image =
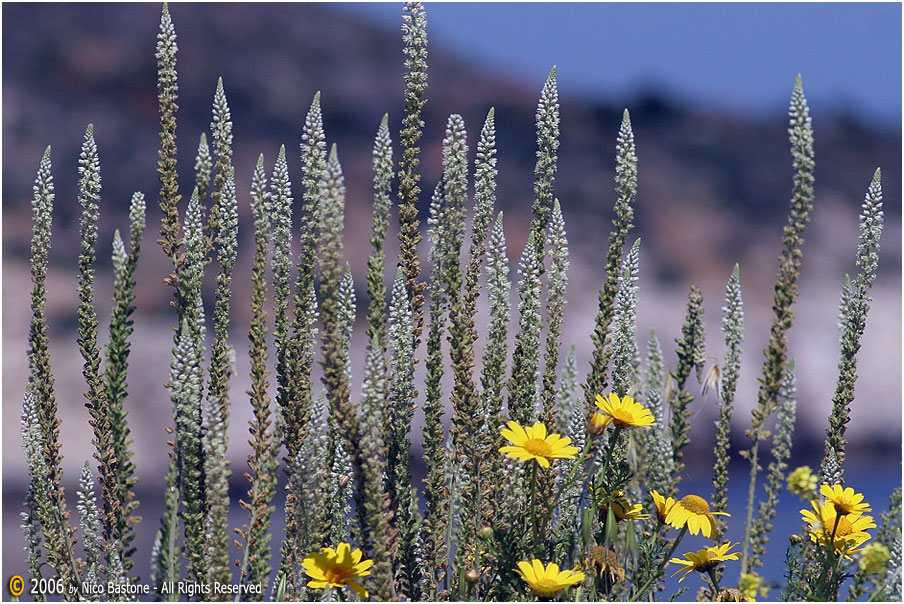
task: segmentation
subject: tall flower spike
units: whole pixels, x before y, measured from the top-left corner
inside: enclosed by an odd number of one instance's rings
[[[473,342],[476,337],[472,326],[476,300],[471,292],[462,292],[462,271],[459,258],[464,236],[464,219],[468,180],[467,156],[468,148],[464,121],[458,114],[449,118],[443,145],[443,196],[444,212],[439,240],[436,244],[441,255],[441,278],[450,306],[449,342],[454,383],[451,395],[453,413],[450,434],[455,464],[459,469],[459,482],[462,505],[459,509],[461,516],[457,555],[458,560],[477,556],[478,538],[482,495],[477,488],[481,459],[479,455],[479,433],[482,423],[479,413],[479,403],[472,373],[474,363]],[[431,282],[431,292],[436,285]]]
[[[138,519],[130,516],[138,504],[131,489],[137,480],[134,475],[135,469],[130,448],[131,436],[123,403],[127,395],[127,375],[130,346],[129,338],[133,331],[131,316],[134,311],[134,276],[140,249],[140,243],[145,225],[145,202],[143,194],[136,192],[132,198],[130,208],[130,244],[128,253],[117,229],[114,235],[113,263],[114,267],[114,285],[113,308],[110,321],[110,337],[106,352],[104,384],[108,401],[109,422],[112,432],[116,474],[116,498],[122,508],[111,539],[113,543],[118,544],[119,552],[110,552],[110,556],[117,558],[126,574],[132,567],[130,544],[134,538],[134,532],[131,527]]]
[[[104,541],[101,536],[101,530],[95,492],[95,486],[89,463],[86,461],[80,474],[77,509],[79,513],[79,527],[82,532],[85,551],[85,560],[86,568],[85,580],[94,584],[104,579],[101,566],[101,552],[104,546]]]
[[[502,460],[494,453],[503,442],[498,430],[503,425],[502,410],[504,398],[503,392],[506,382],[506,361],[508,354],[508,335],[510,315],[510,293],[509,268],[502,216],[500,211],[493,225],[487,244],[487,258],[486,273],[489,310],[489,323],[487,327],[487,341],[483,352],[481,379],[483,402],[487,422],[486,431],[488,436],[483,455],[491,460],[489,470],[496,476],[503,471]],[[495,482],[490,485],[487,497],[498,503],[490,512],[492,518],[498,521],[501,508],[498,504],[503,485]]]
[[[335,438],[328,442],[328,461],[331,468],[337,451],[343,448],[351,462],[358,496],[362,497],[367,487],[362,469],[364,461],[360,446],[360,419],[350,400],[350,389],[347,377],[344,352],[345,328],[341,303],[339,299],[342,276],[343,230],[346,192],[343,173],[334,144],[322,176],[319,196],[322,204],[320,212],[320,253],[323,330],[322,347],[322,381],[325,387],[331,420],[342,439]]]
[[[250,488],[247,495],[249,501],[242,506],[251,514],[249,525],[242,535],[245,541],[239,579],[242,585],[257,585],[265,583],[270,573],[270,535],[271,515],[274,510],[271,503],[276,491],[279,443],[274,430],[268,393],[266,300],[267,288],[266,272],[268,251],[270,240],[270,208],[263,154],[260,154],[252,176],[251,193],[251,209],[254,220],[255,253],[252,265],[251,292],[251,322],[249,333],[251,366],[250,371],[251,388],[247,393],[250,397],[253,415],[249,425],[251,451],[248,458]]]
[[[101,356],[98,341],[98,320],[94,300],[94,283],[101,180],[99,160],[94,135],[93,125],[89,124],[86,130],[79,161],[78,199],[82,209],[80,224],[81,251],[78,262],[78,343],[84,363],[82,371],[88,390],[85,396],[94,436],[95,458],[99,464],[103,511],[103,539],[108,543],[113,543],[121,525],[122,503],[118,496],[117,479],[119,472],[119,462],[116,458],[108,398],[100,368]]]
[[[206,133],[202,132],[199,139],[199,143],[194,166],[195,172],[195,187],[199,193],[199,198],[204,199],[207,193],[213,168],[213,164],[207,139]]]
[[[399,163],[399,191],[400,249],[399,260],[405,274],[407,295],[412,309],[413,321],[412,333],[413,347],[417,351],[423,324],[423,306],[425,301],[422,293],[427,284],[419,281],[420,263],[417,253],[417,246],[420,240],[417,204],[420,191],[419,183],[421,178],[418,168],[420,163],[420,150],[418,143],[422,135],[422,111],[426,101],[425,95],[427,86],[427,23],[425,11],[422,2],[405,2],[402,29],[406,69],[405,114],[403,118],[401,135],[402,153]]]
[[[176,42],[176,35],[167,5],[163,4],[156,49],[157,69],[157,87],[161,126],[160,131],[161,148],[158,153],[158,170],[161,182],[160,197],[160,207],[162,211],[160,244],[174,265],[174,275],[170,277],[169,283],[175,285],[174,277],[180,270],[179,249],[181,245],[178,203],[181,198],[178,192],[176,129],[176,117],[178,94],[178,85],[176,67],[176,55],[178,48]],[[177,310],[180,308],[177,295]]]
[[[697,368],[698,378],[705,360],[703,311],[703,294],[695,285],[691,285],[688,300],[686,317],[682,329],[682,338],[676,339],[678,363],[674,372],[670,376],[676,387],[667,398],[672,408],[671,433],[675,474],[671,494],[675,494],[677,485],[681,478],[680,473],[684,467],[682,460],[683,454],[682,449],[689,444],[690,412],[688,408],[695,397],[684,387],[693,367]]]
[[[410,514],[411,491],[410,428],[414,408],[410,403],[414,386],[413,366],[411,360],[414,353],[410,338],[412,319],[403,274],[399,268],[392,289],[388,333],[390,361],[389,399],[390,403],[389,436],[387,443],[387,486],[392,508],[396,510],[395,528],[398,534],[398,547],[395,565],[396,586],[400,596],[411,596],[411,590],[416,589],[418,570],[414,556],[416,535],[414,521]],[[430,470],[430,459],[428,459],[428,474]]]
[[[292,256],[291,244],[292,240],[292,194],[284,144],[281,145],[270,182],[270,192],[264,202],[269,209],[273,246],[272,262],[274,298],[274,332],[278,375],[282,378],[285,372],[286,354],[289,335],[289,309]]]
[[[860,217],[860,233],[857,256],[858,275],[844,288],[841,307],[841,332],[840,336],[841,358],[838,365],[839,373],[827,430],[826,454],[831,447],[835,451],[839,468],[843,473],[846,441],[844,437],[846,426],[849,421],[850,406],[854,399],[855,384],[857,379],[857,354],[861,345],[860,341],[864,332],[871,298],[869,293],[878,267],[879,242],[883,226],[881,171],[877,169],[867,192]],[[826,474],[822,472],[822,483],[826,484]]]
[[[42,449],[42,431],[36,402],[32,386],[28,383],[23,400],[21,420],[21,432],[26,462],[29,473],[29,483],[24,503],[26,510],[19,513],[23,523],[21,527],[25,537],[25,550],[27,567],[32,576],[37,576],[43,564],[42,555],[42,546],[44,541],[42,519],[48,517],[46,513],[50,501],[46,482],[47,468]]]
[[[181,514],[184,524],[186,556],[188,560],[188,574],[193,581],[207,582],[207,539],[203,529],[207,504],[204,478],[204,457],[201,439],[203,386],[203,371],[201,366],[206,332],[201,291],[204,269],[204,245],[200,202],[195,191],[188,203],[183,229],[185,234],[185,258],[180,285],[185,306],[183,320],[177,333],[177,341],[173,351],[169,384],[175,422],[177,474],[182,506]]]
[[[673,450],[671,440],[665,420],[663,406],[663,386],[665,369],[663,364],[661,346],[655,332],[651,331],[647,344],[646,378],[643,391],[646,406],[654,417],[654,422],[649,431],[642,432],[640,436],[648,445],[642,449],[648,450],[646,465],[647,488],[659,492],[668,492],[671,488],[671,483],[674,472]]]
[[[539,313],[541,283],[536,246],[529,237],[522,255],[518,271],[521,276],[519,284],[519,327],[513,356],[511,377],[509,383],[509,411],[513,420],[526,424],[530,423],[536,415],[537,381],[542,320]]]
[[[442,418],[444,407],[442,388],[442,379],[444,371],[442,341],[447,325],[448,302],[442,277],[443,261],[440,232],[445,222],[441,220],[443,183],[442,177],[437,185],[431,202],[428,235],[432,244],[430,251],[431,271],[429,285],[429,326],[426,340],[427,354],[425,363],[426,369],[423,436],[424,458],[427,470],[424,486],[425,510],[420,539],[423,558],[424,586],[422,590],[424,599],[437,599],[448,561],[446,557],[447,529],[449,525],[449,492],[446,476],[448,462],[444,448],[445,440]],[[405,290],[404,275],[399,268],[394,286],[394,292],[399,291],[399,297]],[[400,364],[397,371],[405,371]]]
[[[759,468],[759,447],[765,423],[775,410],[778,403],[787,361],[787,333],[793,322],[792,307],[797,297],[803,239],[802,235],[809,221],[814,195],[814,163],[812,123],[799,74],[792,95],[789,112],[790,124],[788,129],[794,170],[793,187],[787,224],[783,230],[782,243],[784,247],[780,256],[773,307],[775,314],[770,332],[769,342],[764,352],[764,362],[757,395],[757,403],[752,412],[751,428],[748,433],[752,445],[745,455],[751,463],[741,573],[750,571],[748,552],[752,527],[757,475]]]
[[[213,322],[214,338],[211,351],[210,378],[206,403],[207,430],[205,434],[204,448],[206,456],[205,471],[209,507],[206,521],[209,544],[210,582],[230,583],[229,541],[228,534],[229,487],[228,480],[230,473],[226,456],[229,403],[230,351],[228,330],[230,319],[232,274],[237,254],[238,223],[237,204],[234,177],[230,162],[223,187],[213,194],[217,199],[219,231],[217,253],[220,269],[218,274]]]
[[[569,252],[564,220],[559,200],[555,198],[546,238],[546,244],[550,251],[551,259],[548,280],[548,290],[546,304],[546,313],[549,324],[547,331],[542,382],[541,402],[543,411],[543,421],[549,425],[555,425],[561,418],[555,417],[556,377],[558,370],[561,331],[567,299],[565,295],[568,281],[567,273],[569,266]]]
[[[317,306],[314,291],[316,260],[315,248],[319,230],[321,195],[320,183],[327,163],[327,154],[319,91],[314,96],[305,120],[300,147],[301,165],[301,200],[298,271],[295,283],[295,302],[291,333],[282,351],[277,347],[278,406],[280,410],[287,465],[292,468],[299,458],[299,453],[308,433],[312,430],[310,416],[312,404],[312,373],[315,355]],[[300,589],[296,574],[299,562],[296,558],[299,550],[303,553],[320,546],[324,538],[322,523],[326,517],[326,497],[314,497],[314,510],[311,514],[298,509],[299,502],[293,493],[288,493],[286,509],[287,527],[283,549],[284,554],[279,573],[287,578],[287,593],[298,594]],[[280,204],[291,204],[288,169],[278,160],[274,175],[280,195],[285,196]],[[301,534],[295,520],[306,515],[307,529]],[[287,211],[286,231],[291,228],[291,210]],[[284,248],[287,260],[291,252],[287,243]],[[282,325],[276,324],[277,339]],[[292,545],[297,538],[306,541]],[[282,299],[279,292],[275,300]]]
[[[392,143],[388,126],[388,114],[384,114],[376,136],[373,151],[373,226],[371,240],[372,253],[368,258],[367,287],[370,300],[368,310],[368,339],[371,346],[379,344],[381,354],[385,353],[386,289],[384,282],[385,263],[384,254],[385,238],[391,210],[391,186],[393,175]]]
[[[748,563],[752,569],[762,565],[761,561],[766,552],[766,546],[772,526],[771,522],[775,517],[785,480],[785,476],[792,447],[797,409],[795,372],[793,359],[788,364],[781,392],[782,399],[778,408],[773,443],[771,451],[773,459],[767,467],[767,478],[764,490],[766,496],[759,501],[758,509],[751,536],[752,541],[750,555],[751,559]]]
[[[724,359],[719,400],[719,416],[716,433],[713,460],[713,494],[712,498],[714,509],[723,512],[727,510],[728,502],[727,498],[728,470],[731,429],[731,420],[736,388],[740,370],[744,321],[739,271],[739,267],[736,263],[726,286],[725,305],[723,309],[722,331],[724,336],[727,351]],[[718,536],[722,536],[727,529],[727,523],[721,519],[717,519]]]
[[[350,265],[347,261],[339,288],[340,309],[341,319],[343,326],[343,335],[345,362],[348,380],[350,383],[352,378],[351,371],[351,364],[350,349],[356,313],[356,300],[354,282]]]
[[[229,179],[234,177],[234,170],[232,162],[233,154],[232,146],[233,142],[231,113],[226,98],[222,76],[218,80],[213,100],[212,119],[210,126],[212,137],[214,159],[212,197],[214,202],[209,209],[209,217],[206,225],[207,237],[204,248],[209,251],[222,236],[220,224],[224,198],[229,195],[227,188]],[[199,189],[199,199],[202,197]],[[235,186],[233,181],[233,194]],[[222,228],[226,230],[225,224]]]
[[[490,309],[490,323],[488,327],[488,339],[483,358],[483,368],[481,380],[488,415],[491,421],[499,422],[499,417],[502,409],[505,366],[508,350],[507,339],[511,308],[510,297],[511,284],[509,280],[509,268],[506,243],[503,226],[503,212],[498,213],[487,244],[487,286]],[[492,427],[498,429],[499,423]]]
[[[629,393],[637,380],[636,368],[639,363],[636,339],[636,312],[638,300],[637,274],[638,270],[640,239],[637,239],[626,256],[620,270],[618,291],[615,298],[614,332],[612,349],[613,353],[612,390],[624,397]]]
[[[536,114],[537,142],[538,149],[535,170],[533,216],[529,238],[533,245],[537,256],[537,263],[541,271],[544,263],[544,241],[548,222],[553,203],[553,188],[557,166],[559,140],[559,124],[560,120],[557,84],[556,80],[557,68],[553,66],[541,91]]]
[[[577,391],[577,370],[575,348],[572,344],[566,358],[562,373],[561,384],[558,394],[558,406],[559,432],[571,438],[575,447],[582,451],[586,441],[585,417],[582,399]],[[554,551],[557,558],[563,558],[570,549],[571,542],[579,530],[580,516],[581,491],[585,482],[583,474],[580,472],[567,491],[562,492],[559,497],[559,507],[555,525],[554,540],[558,545]],[[565,480],[579,460],[564,460],[559,467],[558,481],[560,490]]]
[[[383,437],[383,409],[387,397],[386,374],[386,363],[378,343],[368,347],[361,404],[361,448],[364,459],[363,469],[366,483],[362,498],[356,502],[363,535],[362,543],[369,544],[373,551],[375,596],[380,601],[391,601],[395,598],[392,562],[392,554],[395,535],[390,522],[391,515],[389,498],[384,489],[385,459],[385,445]]]
[[[618,269],[621,263],[622,251],[633,226],[634,204],[637,193],[637,159],[633,132],[631,127],[630,116],[626,108],[617,139],[616,152],[616,190],[618,194],[614,207],[616,217],[613,221],[614,230],[610,234],[606,262],[605,281],[598,295],[598,311],[591,340],[594,345],[589,374],[584,388],[586,409],[589,417],[593,412],[595,395],[608,389],[607,372],[610,358],[609,335],[615,310],[614,303],[618,282]]]

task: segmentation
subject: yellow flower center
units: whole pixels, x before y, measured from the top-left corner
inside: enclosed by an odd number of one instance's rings
[[[531,454],[540,457],[550,457],[552,454],[552,447],[543,439],[532,438],[528,440],[522,445],[525,450]]]
[[[695,570],[699,572],[707,572],[712,569],[719,565],[720,561],[719,560],[709,559],[708,558],[698,562],[695,566]]]
[[[708,503],[702,498],[696,495],[687,495],[680,500],[682,507],[694,514],[699,515],[706,515],[710,513],[710,509]]]
[[[561,590],[562,586],[555,580],[549,577],[544,576],[542,577],[538,577],[534,583],[533,587],[535,591],[541,594],[552,594]]]
[[[631,412],[621,408],[615,408],[610,411],[610,414],[615,422],[622,427],[627,427],[633,424],[635,420],[634,416]]]
[[[334,566],[324,571],[324,575],[327,582],[334,585],[343,584],[350,578],[349,574],[345,568],[341,566]]]

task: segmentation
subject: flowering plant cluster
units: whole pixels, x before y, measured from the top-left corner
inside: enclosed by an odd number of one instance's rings
[[[880,171],[876,170],[863,203],[855,278],[845,278],[841,296],[841,361],[821,466],[787,472],[796,416],[795,363],[787,355],[806,227],[812,207],[814,161],[811,117],[799,77],[792,92],[789,133],[794,176],[775,289],[773,321],[745,449],[737,452],[751,464],[742,540],[727,539],[730,438],[744,332],[739,266],[728,276],[722,325],[726,357],[708,368],[702,291],[691,284],[674,368],[665,368],[660,340],[651,332],[641,353],[637,331],[639,239],[630,242],[638,181],[638,160],[630,116],[626,109],[617,138],[614,216],[598,298],[589,368],[581,377],[573,347],[563,360],[561,339],[569,266],[565,218],[570,207],[554,196],[559,143],[559,106],[555,67],[543,85],[536,111],[537,145],[532,217],[518,267],[516,331],[510,335],[513,291],[502,212],[496,208],[496,110],[489,108],[475,146],[461,115],[449,115],[427,218],[428,255],[422,257],[420,141],[427,93],[427,32],[424,6],[407,2],[402,22],[405,109],[396,153],[388,115],[378,125],[373,150],[373,224],[367,268],[366,351],[360,390],[353,388],[350,348],[358,310],[353,274],[345,259],[346,184],[338,148],[328,143],[319,91],[314,96],[300,133],[300,173],[293,177],[285,145],[268,171],[263,153],[250,173],[233,163],[232,119],[222,78],[214,91],[210,140],[201,132],[191,177],[177,173],[178,52],[174,22],[164,3],[157,41],[161,247],[168,263],[174,328],[167,391],[172,407],[166,487],[147,578],[163,599],[179,597],[163,587],[182,580],[201,585],[241,585],[240,598],[287,600],[505,600],[646,601],[683,596],[685,580],[700,574],[698,600],[740,601],[763,597],[816,600],[900,598],[901,489],[896,489],[878,523],[863,495],[845,484],[846,431],[883,221]],[[34,578],[53,572],[68,599],[92,598],[91,584],[135,586],[136,477],[127,411],[135,274],[145,224],[145,195],[132,196],[128,243],[117,231],[113,238],[114,302],[106,350],[99,343],[94,279],[101,194],[100,156],[90,124],[78,159],[81,251],[78,260],[78,329],[96,464],[86,463],[78,494],[78,527],[73,527],[62,484],[60,423],[49,356],[46,287],[54,194],[50,146],[41,158],[34,187],[29,375],[22,408],[22,433],[30,480],[22,518],[28,569]],[[715,391],[719,402],[711,496],[682,491],[694,396],[701,391]],[[231,294],[238,257],[239,199],[247,199],[254,220],[248,367],[237,368]],[[248,518],[230,544],[231,471],[226,456],[230,411],[237,404],[251,405],[247,492],[237,503]],[[805,536],[788,535],[784,585],[759,575],[784,487],[810,504],[800,512]],[[399,261],[388,261],[387,231],[396,198]],[[414,488],[414,439],[423,443],[424,486]],[[247,368],[252,385],[243,404],[229,381]],[[489,302],[485,334],[478,331],[478,297]],[[676,556],[687,536],[712,542]],[[216,272],[213,298],[203,293],[207,270]],[[277,500],[285,529],[272,532]],[[424,414],[421,434],[413,431],[415,412]]]

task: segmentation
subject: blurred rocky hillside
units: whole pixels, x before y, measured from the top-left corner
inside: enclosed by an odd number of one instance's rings
[[[137,189],[148,195],[149,224],[139,268],[129,408],[142,476],[160,481],[167,463],[162,451],[171,406],[165,389],[171,342],[170,290],[161,285],[167,263],[154,242],[159,224],[156,163],[159,144],[154,51],[160,8],[157,4],[5,4],[3,9],[3,444],[3,482],[24,475],[17,421],[26,372],[24,351],[27,335],[31,185],[43,148],[52,144],[56,188],[49,312],[68,477],[91,455],[75,334],[75,257],[78,245],[77,158],[86,123],[94,123],[104,181],[100,251],[106,257],[115,228],[126,229],[130,194]],[[365,306],[364,271],[370,224],[370,149],[381,116],[388,111],[395,141],[402,115],[403,74],[400,32],[375,29],[320,4],[181,4],[170,5],[178,37],[180,170],[184,196],[189,195],[199,134],[209,128],[216,79],[222,75],[234,122],[235,162],[243,230],[233,314],[239,373],[233,384],[230,443],[237,477],[247,450],[247,334],[251,220],[247,192],[256,157],[263,151],[269,170],[281,144],[286,144],[295,183],[299,180],[298,148],[303,120],[315,91],[321,91],[327,138],[337,144],[348,181],[346,251],[358,284],[359,311]],[[640,162],[635,234],[641,238],[639,341],[655,328],[672,363],[689,284],[698,283],[705,295],[710,362],[720,360],[724,351],[719,326],[724,284],[735,262],[740,262],[747,326],[744,369],[738,397],[737,432],[746,428],[770,321],[771,296],[792,176],[784,113],[761,119],[682,106],[652,91],[628,101]],[[887,219],[874,302],[860,359],[862,371],[849,432],[863,452],[899,450],[901,437],[901,130],[870,130],[853,115],[827,114],[814,105],[817,200],[807,238],[791,354],[797,359],[801,433],[794,454],[819,455],[836,375],[838,298],[844,273],[854,270],[858,210],[875,167],[882,166]],[[472,149],[487,109],[496,107],[499,176],[498,203],[505,212],[510,259],[517,263],[530,220],[535,145],[534,112],[542,81],[523,82],[461,62],[445,48],[431,46],[423,151],[423,211],[440,171],[440,145],[448,114],[460,113],[468,124]],[[586,371],[598,289],[601,283],[613,201],[615,140],[624,107],[605,100],[561,96],[561,144],[556,193],[562,203],[572,256],[565,342],[576,346],[581,373]],[[701,452],[710,450],[715,401],[697,402],[693,439]],[[96,291],[102,314],[109,310],[110,262],[102,257]],[[363,328],[354,339],[353,370],[361,376]]]

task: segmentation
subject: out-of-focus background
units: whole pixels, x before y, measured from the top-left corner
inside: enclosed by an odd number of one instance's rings
[[[837,310],[843,275],[854,270],[858,212],[875,167],[882,166],[886,219],[878,278],[859,361],[860,373],[850,426],[849,484],[865,492],[878,513],[891,489],[901,481],[901,6],[896,4],[442,4],[428,5],[429,77],[422,158],[422,217],[441,168],[440,146],[447,116],[459,112],[468,125],[472,154],[486,110],[496,107],[500,207],[504,212],[513,279],[530,220],[535,143],[534,114],[538,95],[550,67],[557,64],[562,116],[560,159],[555,190],[564,212],[572,259],[563,351],[574,344],[581,374],[586,372],[614,198],[614,143],[624,107],[630,109],[640,163],[635,236],[641,236],[639,342],[655,328],[671,366],[691,282],[704,291],[709,363],[720,363],[725,349],[719,329],[724,285],[735,262],[740,264],[746,318],[745,361],[736,402],[735,444],[743,448],[771,317],[772,290],[793,174],[787,140],[787,105],[797,73],[801,73],[815,125],[816,201],[808,231],[790,352],[797,365],[799,412],[792,464],[818,465],[837,372]],[[167,461],[164,428],[171,423],[167,380],[173,324],[165,258],[154,241],[159,229],[157,150],[159,146],[154,53],[160,6],[144,4],[3,4],[3,479],[4,577],[22,560],[18,518],[27,478],[17,422],[26,378],[31,185],[43,148],[52,144],[56,190],[48,311],[67,483],[92,453],[76,334],[75,258],[78,246],[77,160],[85,126],[93,122],[104,175],[96,294],[102,325],[109,313],[111,290],[110,247],[114,228],[126,231],[129,196],[138,189],[148,195],[148,225],[137,275],[137,299],[127,406],[135,444],[144,530],[139,537],[139,559],[148,555]],[[370,148],[381,117],[388,111],[394,140],[398,140],[404,86],[400,34],[400,4],[180,4],[169,5],[178,36],[180,170],[183,196],[189,195],[199,134],[209,128],[214,87],[222,75],[233,116],[242,244],[235,278],[232,337],[238,352],[238,374],[232,382],[230,436],[234,500],[241,496],[247,448],[247,337],[251,244],[248,186],[256,157],[263,151],[269,172],[281,143],[286,145],[294,184],[299,182],[298,146],[304,117],[315,91],[321,91],[327,138],[337,144],[349,185],[345,243],[358,288],[359,325],[367,302],[364,278],[370,223]],[[711,395],[695,402],[688,482],[707,493],[716,402]],[[353,339],[353,373],[362,375],[363,327]],[[791,494],[784,520],[793,531],[798,521]],[[397,247],[394,230],[386,242],[391,267]],[[741,489],[747,466],[738,464],[734,488]],[[416,458],[421,438],[416,424],[413,436]]]

